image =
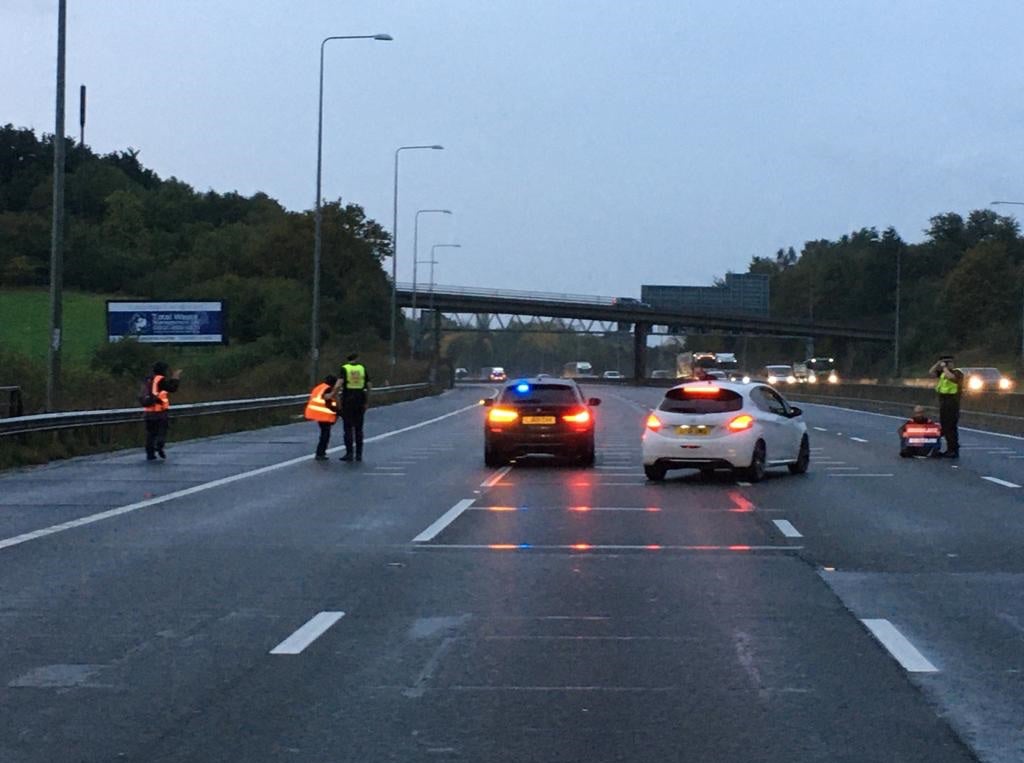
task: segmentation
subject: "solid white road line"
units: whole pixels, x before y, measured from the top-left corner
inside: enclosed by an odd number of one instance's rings
[[[937,672],[937,668],[918,651],[908,639],[886,619],[861,619],[864,624],[876,638],[908,672]]]
[[[1020,488],[1021,485],[1005,480],[998,478],[990,476],[982,476],[982,479],[1004,487],[1013,488]]]
[[[474,499],[463,499],[456,504],[444,514],[412,540],[413,543],[420,543],[430,541],[449,525],[468,508],[473,504]]]
[[[891,473],[866,473],[862,474],[856,473],[833,473],[826,476],[836,478],[849,477],[853,478],[862,477],[866,478],[875,477],[881,477],[883,478],[895,476]]]
[[[823,432],[827,432],[828,431],[825,427],[814,426],[813,429],[817,431]]]
[[[825,467],[827,471],[856,471],[860,469],[860,467],[852,466],[829,465]],[[817,465],[822,465],[819,461]]]
[[[299,654],[344,616],[344,612],[337,611],[333,612],[325,611],[317,614],[269,652],[273,655],[295,655]]]
[[[479,486],[487,488],[492,487],[498,483],[511,471],[512,467],[510,464],[501,468],[487,479]]]
[[[19,535],[0,540],[0,550],[97,522],[202,492],[253,477],[265,474],[300,463],[313,460],[314,455],[307,455],[194,486],[160,496],[119,507]],[[365,442],[372,443],[435,423],[471,410],[479,409],[479,405],[472,405],[415,424],[368,438]],[[344,446],[328,449],[328,453],[340,452]]]
[[[858,437],[851,436],[850,439],[857,442],[863,443],[867,443],[869,441],[868,440]]]
[[[803,537],[789,521],[784,519],[777,519],[772,521],[783,534],[786,538],[799,538]]]
[[[511,544],[498,543],[494,544],[430,544],[419,547],[426,549],[477,550],[509,551],[524,550],[567,550],[580,552],[593,551],[657,551],[662,550],[701,551],[731,551],[735,552],[756,551],[792,551],[803,550],[804,546],[796,545],[673,545],[650,544],[646,545],[608,544],[593,545],[589,544],[557,545]]]

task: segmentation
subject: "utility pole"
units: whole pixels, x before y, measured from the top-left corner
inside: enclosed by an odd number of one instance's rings
[[[894,378],[899,378],[900,374],[900,327],[901,295],[901,265],[902,245],[897,249],[896,256],[896,288],[895,309],[894,332]]]
[[[53,141],[54,158],[53,169],[53,198],[50,270],[50,326],[47,371],[46,396],[46,411],[53,411],[59,406],[62,335],[63,228],[65,151],[65,69],[66,27],[66,0],[59,0],[58,13],[58,43],[57,58],[55,131]]]
[[[86,85],[80,85],[80,138],[79,145],[84,147],[85,143],[84,138],[84,132],[86,120]]]

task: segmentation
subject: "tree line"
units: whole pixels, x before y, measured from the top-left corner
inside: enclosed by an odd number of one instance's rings
[[[770,308],[773,316],[889,327],[894,325],[899,262],[902,360],[913,367],[928,366],[939,352],[955,352],[963,363],[1014,365],[1019,359],[1024,301],[1024,243],[1016,220],[987,209],[970,211],[966,218],[953,211],[932,217],[921,243],[907,244],[892,226],[879,233],[876,228],[864,228],[834,240],[821,239],[806,242],[798,253],[793,247],[778,250],[773,257],[753,256],[747,272],[770,275]]]
[[[85,291],[155,299],[223,298],[230,302],[230,339],[242,343],[272,336],[280,353],[303,355],[307,347],[312,259],[313,213],[288,211],[263,192],[248,197],[235,193],[200,192],[174,177],[164,179],[141,164],[138,151],[131,149],[100,155],[68,138],[66,172],[65,287]],[[380,263],[391,254],[390,234],[358,205],[337,200],[323,206],[322,307],[324,341],[358,331],[377,338],[387,337],[389,285]],[[48,283],[52,193],[53,137],[9,125],[0,127],[0,287],[44,286]]]

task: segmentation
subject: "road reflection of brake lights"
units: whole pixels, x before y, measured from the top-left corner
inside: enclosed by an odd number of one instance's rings
[[[519,546],[515,544],[489,544],[488,548],[494,550],[516,550]]]
[[[755,420],[754,417],[748,414],[742,414],[735,417],[728,422],[726,426],[729,431],[734,432],[740,432],[748,430],[753,426]]]
[[[590,550],[594,547],[590,544],[582,543],[571,544],[570,548],[577,551],[585,551]]]

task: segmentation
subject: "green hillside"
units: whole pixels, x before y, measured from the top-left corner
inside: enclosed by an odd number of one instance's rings
[[[33,289],[0,289],[0,343],[4,348],[35,360],[45,360],[47,353],[47,338],[49,322],[49,298],[47,290]],[[64,296],[64,333],[63,356],[66,362],[87,364],[95,350],[106,342],[105,314],[106,297],[102,295],[65,291]]]

